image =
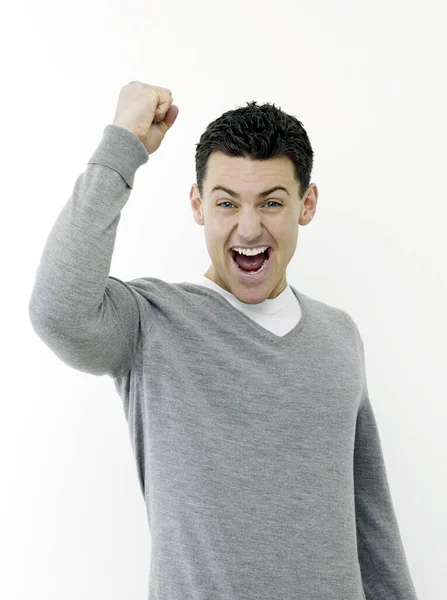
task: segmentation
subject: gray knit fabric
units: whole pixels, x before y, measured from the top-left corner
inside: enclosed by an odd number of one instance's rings
[[[154,600],[417,600],[392,503],[378,431],[368,392],[363,343],[357,325],[346,312],[317,300],[291,286],[303,313],[298,324],[283,336],[277,336],[240,312],[216,291],[193,283],[170,283],[149,276],[126,282],[108,275],[121,211],[129,198],[137,169],[150,158],[139,138],[116,125],[106,125],[102,139],[51,230],[39,264],[28,310],[34,331],[61,361],[73,368],[94,375],[111,377],[122,400],[136,462],[138,479],[146,506],[152,546],[148,599]]]

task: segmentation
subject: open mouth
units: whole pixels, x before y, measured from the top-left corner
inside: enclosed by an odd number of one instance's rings
[[[241,267],[236,260],[236,256],[239,254],[234,250],[229,251],[232,257],[233,262],[236,269],[239,275],[245,277],[247,276],[252,277],[263,274],[263,271],[266,271],[270,263],[273,252],[273,248],[269,246],[266,251],[262,254],[264,257],[264,261],[260,267],[256,270],[247,270]]]

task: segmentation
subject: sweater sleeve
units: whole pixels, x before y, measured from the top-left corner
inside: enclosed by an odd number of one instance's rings
[[[364,393],[357,417],[354,454],[354,480],[358,554],[366,600],[418,600],[410,574],[391,496],[378,428],[368,392],[365,368],[363,343],[361,340],[364,380]]]
[[[114,377],[128,370],[136,349],[140,318],[138,303],[130,286],[118,279],[109,276],[110,267],[121,210],[129,199],[137,169],[149,160],[149,155],[144,145],[132,132],[110,123],[104,128],[102,140],[87,164],[86,170],[77,179],[71,196],[61,211],[48,236],[38,267],[28,309],[32,327],[41,340],[66,364],[76,369],[96,375],[109,374]]]

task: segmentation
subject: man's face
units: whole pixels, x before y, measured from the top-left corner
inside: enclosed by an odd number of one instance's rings
[[[239,157],[231,157],[221,152],[214,152],[209,156],[207,176],[204,185],[204,198],[200,197],[197,185],[193,184],[190,195],[195,222],[205,227],[206,244],[212,262],[205,276],[246,304],[257,304],[276,297],[286,288],[286,268],[295,252],[299,225],[307,225],[315,213],[318,196],[316,184],[310,185],[303,199],[299,201],[298,184],[294,178],[293,163],[288,157],[281,157],[260,161]],[[273,251],[267,265],[255,279],[243,278],[234,261],[231,247],[250,247],[269,246]],[[260,193],[280,185],[288,191],[276,190],[263,197]],[[236,193],[240,196],[234,197],[222,189],[213,191],[214,186],[221,186]]]

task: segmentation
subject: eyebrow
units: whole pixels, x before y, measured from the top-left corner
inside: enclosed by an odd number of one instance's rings
[[[285,192],[290,196],[289,191],[285,187],[281,186],[275,186],[271,188],[260,193],[259,196],[260,198],[264,198],[272,193],[277,190],[281,190]],[[211,194],[218,190],[221,190],[235,198],[240,198],[240,194],[236,192],[222,186],[218,185],[211,190]]]

